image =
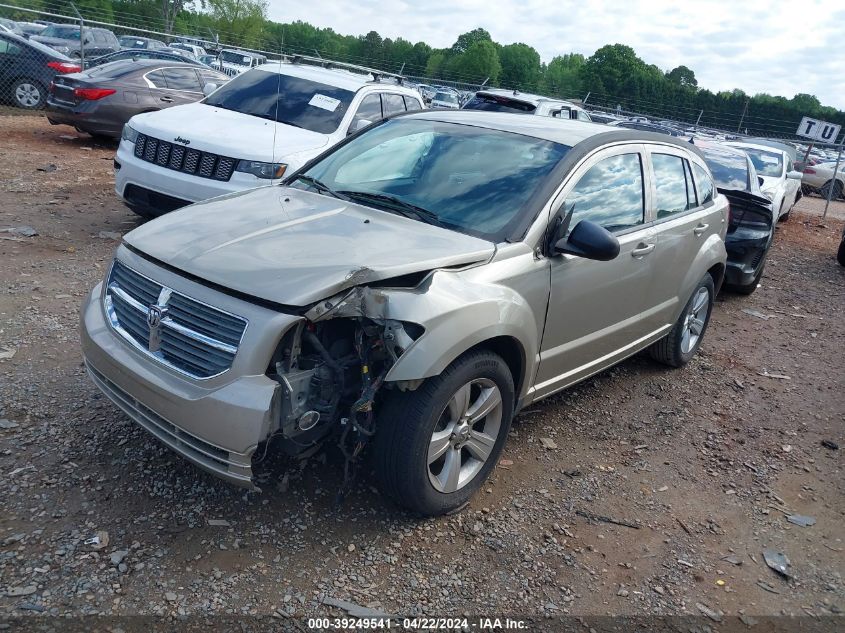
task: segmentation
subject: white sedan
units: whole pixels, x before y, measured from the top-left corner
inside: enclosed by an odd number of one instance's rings
[[[776,211],[778,220],[787,220],[791,209],[798,199],[803,175],[800,171],[795,170],[792,159],[787,152],[769,146],[750,143],[736,142],[728,144],[746,152],[754,165],[759,177],[761,191],[773,203],[772,208]]]

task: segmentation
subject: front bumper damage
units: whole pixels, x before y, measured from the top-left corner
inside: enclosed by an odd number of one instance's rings
[[[253,456],[260,445],[278,429],[281,393],[280,385],[265,374],[272,352],[282,335],[302,319],[298,316],[282,314],[227,296],[156,266],[121,247],[121,259],[127,264],[188,295],[244,316],[249,322],[242,341],[243,354],[237,355],[230,369],[215,377],[203,380],[192,379],[155,362],[117,336],[108,321],[103,305],[101,283],[93,290],[81,311],[81,338],[85,367],[96,386],[134,421],[170,448],[199,467],[237,486],[254,488],[252,465]]]

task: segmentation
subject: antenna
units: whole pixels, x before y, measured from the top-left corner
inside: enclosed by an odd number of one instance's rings
[[[275,166],[275,159],[276,137],[278,126],[278,115],[280,95],[281,77],[281,66],[283,62],[280,57],[277,79],[277,97],[275,107],[275,111],[273,119],[273,127],[271,160],[271,164]],[[280,55],[284,55],[282,49],[280,46]]]

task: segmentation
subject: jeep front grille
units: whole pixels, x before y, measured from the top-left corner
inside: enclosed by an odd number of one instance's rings
[[[228,181],[233,174],[236,160],[232,158],[188,148],[182,145],[161,140],[139,133],[136,140],[134,153],[137,158],[170,169],[206,178],[222,181]]]
[[[182,294],[148,278],[115,260],[109,275],[104,298],[105,309],[112,327],[119,335],[136,348],[160,362],[194,378],[204,379],[219,375],[230,368],[247,325],[246,319],[213,307]]]

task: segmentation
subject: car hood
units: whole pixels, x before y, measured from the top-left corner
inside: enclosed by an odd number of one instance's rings
[[[268,186],[249,191],[223,196],[187,207],[147,223],[123,236],[128,245],[156,259],[201,279],[243,293],[287,306],[306,306],[348,288],[443,267],[459,266],[485,261],[495,253],[495,246],[490,242],[471,236],[323,195],[285,187]]]
[[[199,103],[193,103],[165,109],[160,111],[136,115],[131,121],[131,126],[140,132],[171,143],[178,137],[189,141],[188,147],[235,158],[269,162],[285,162],[287,156],[311,150],[316,153],[328,144],[328,136],[300,128],[296,128],[264,119]],[[275,152],[272,144],[275,135]]]

